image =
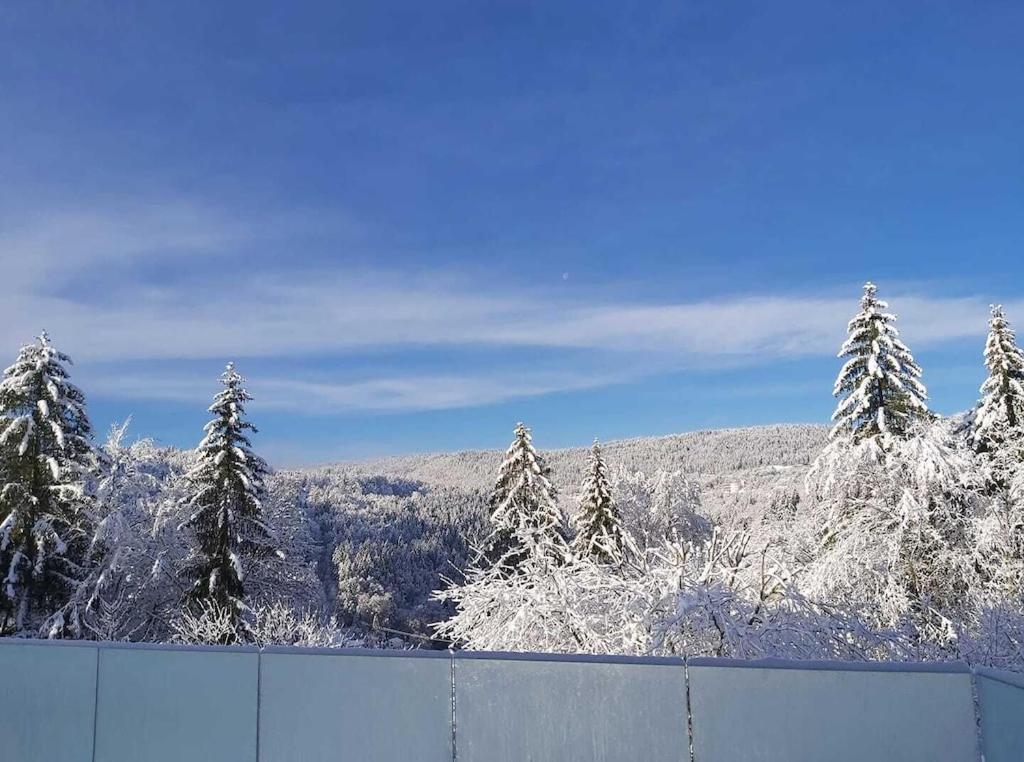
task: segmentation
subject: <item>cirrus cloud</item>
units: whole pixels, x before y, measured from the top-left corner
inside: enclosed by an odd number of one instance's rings
[[[406,349],[436,347],[454,350],[529,348],[566,351],[562,367],[524,374],[511,392],[499,374],[471,364],[441,373],[413,369],[371,378],[329,379],[300,373],[257,379],[265,404],[288,409],[309,396],[331,410],[407,410],[457,407],[617,383],[648,374],[689,367],[718,367],[833,354],[843,336],[846,320],[856,308],[856,285],[849,295],[775,294],[731,296],[684,302],[640,302],[546,293],[517,284],[501,286],[447,273],[357,270],[342,265],[305,267],[293,258],[276,256],[273,247],[287,240],[293,220],[265,221],[256,234],[238,219],[201,206],[173,202],[35,216],[0,237],[0,264],[11,291],[0,304],[0,338],[10,352],[45,326],[80,361],[108,366],[120,362],[164,359],[324,357],[371,350],[399,355]],[[918,293],[886,294],[901,317],[900,326],[914,347],[984,334],[988,300],[979,296],[944,297]],[[191,400],[209,392],[187,376],[93,372],[93,380],[103,393]],[[248,262],[238,251],[259,251],[261,256]],[[1016,313],[1024,306],[1019,300],[1008,306]],[[143,266],[157,266],[156,276]]]

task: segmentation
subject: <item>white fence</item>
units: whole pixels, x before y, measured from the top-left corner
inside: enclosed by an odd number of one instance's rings
[[[377,762],[620,762],[838,761],[1003,762],[1024,760],[1024,682],[1017,676],[969,669],[958,664],[896,665],[565,656],[429,652],[336,651],[284,648],[255,649],[0,640],[0,758],[7,762]]]

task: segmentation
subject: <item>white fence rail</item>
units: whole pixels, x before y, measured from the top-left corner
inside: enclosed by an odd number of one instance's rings
[[[959,664],[912,665],[734,661],[429,652],[335,651],[287,648],[249,649],[0,639],[0,757],[7,762],[394,762],[620,762],[838,761],[1005,762],[1024,760],[1024,682],[1018,676],[986,671],[971,672]]]

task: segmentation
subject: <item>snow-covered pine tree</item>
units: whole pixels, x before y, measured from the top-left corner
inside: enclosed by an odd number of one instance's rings
[[[603,456],[599,445],[596,440],[591,449],[578,510],[575,520],[577,532],[572,545],[577,554],[590,557],[602,563],[615,564],[621,562],[624,542],[622,523],[612,497],[612,490]]]
[[[982,553],[987,569],[989,590],[1003,600],[1019,605],[1024,595],[1024,495],[1020,489],[1024,482],[1024,353],[1017,345],[1015,335],[1000,305],[994,305],[991,311],[990,327],[984,353],[988,376],[980,389],[981,397],[974,413],[968,440],[978,454],[989,503],[988,514],[982,522]]]
[[[844,397],[838,404],[833,416],[832,438],[850,437],[855,443],[880,436],[882,444],[889,437],[904,438],[917,421],[927,419],[930,415],[926,405],[927,391],[920,381],[921,369],[900,337],[895,326],[896,315],[886,312],[889,304],[877,298],[875,284],[867,282],[860,303],[861,310],[848,324],[848,338],[842,346],[838,356],[848,358],[837,378],[833,392],[836,397]]]
[[[230,362],[220,380],[225,388],[216,395],[208,411],[215,416],[204,428],[205,436],[197,448],[196,461],[189,474],[192,489],[187,505],[192,514],[180,526],[192,530],[195,544],[185,565],[187,578],[191,585],[191,598],[201,605],[214,605],[226,609],[240,622],[245,609],[243,585],[246,565],[275,552],[275,538],[263,518],[264,477],[268,470],[266,463],[253,452],[246,431],[256,431],[255,427],[244,419],[245,403],[252,399],[243,386],[243,379]]]
[[[564,559],[568,551],[564,519],[556,501],[556,491],[550,480],[550,469],[533,447],[530,429],[520,422],[515,429],[515,438],[506,453],[495,488],[490,498],[492,531],[485,544],[486,555],[492,564],[499,564],[507,570],[514,570],[527,554],[557,562]]]
[[[69,602],[82,577],[86,538],[82,524],[88,499],[85,485],[95,457],[91,441],[92,432],[82,392],[69,381],[70,358],[56,349],[44,331],[35,343],[22,347],[14,364],[4,372],[0,387],[0,586],[0,633],[38,633],[51,637],[81,634],[78,613]]]
[[[981,398],[975,412],[970,440],[979,451],[993,451],[1024,428],[1024,352],[1017,346],[1015,335],[1000,305],[994,305],[991,309],[989,331],[984,352],[985,363],[989,375],[980,389]]]

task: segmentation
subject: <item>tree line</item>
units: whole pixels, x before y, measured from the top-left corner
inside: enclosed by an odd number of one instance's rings
[[[1024,370],[1024,357],[1002,307],[993,306],[984,351],[986,374],[978,403],[968,413],[944,419],[929,409],[921,369],[896,328],[897,318],[868,282],[838,355],[844,361],[833,389],[837,402],[827,444],[808,471],[802,493],[778,502],[753,522],[685,522],[672,533],[642,536],[629,525],[598,445],[593,448],[573,519],[558,514],[548,469],[522,424],[504,462],[491,500],[490,531],[471,564],[436,594],[456,607],[456,614],[437,625],[436,632],[468,648],[806,658],[877,659],[954,658],[1006,668],[1024,668]]]
[[[23,347],[0,381],[0,570],[3,576],[0,592],[0,634],[79,638],[88,635],[87,626],[100,615],[105,592],[120,581],[116,561],[130,549],[118,545],[122,538],[109,531],[114,520],[124,519],[104,497],[116,480],[124,477],[111,453],[95,446],[84,394],[69,380],[70,357],[56,349],[45,332],[34,343]],[[224,387],[208,410],[212,415],[195,453],[179,503],[186,512],[177,529],[187,548],[183,563],[173,571],[184,605],[200,611],[214,609],[225,613],[232,631],[244,632],[247,625],[245,573],[264,558],[281,551],[263,513],[265,462],[254,453],[246,432],[256,430],[245,418],[245,405],[250,399],[234,366],[229,363],[220,380]]]
[[[923,375],[874,286],[868,283],[840,354],[844,361],[833,391],[838,400],[829,439],[800,484],[768,474],[755,492],[768,500],[755,511],[738,510],[741,495],[706,516],[698,483],[674,464],[708,469],[726,457],[734,468],[781,466],[780,474],[801,473],[820,436],[814,431],[758,431],[759,451],[775,446],[780,457],[733,450],[745,441],[741,433],[605,448],[595,442],[584,463],[574,454],[559,454],[557,462],[583,475],[577,490],[558,481],[520,423],[489,492],[335,468],[273,473],[253,450],[243,380],[229,365],[198,446],[190,452],[156,447],[149,439],[126,443],[125,427],[116,427],[105,444],[96,445],[83,393],[69,381],[70,360],[44,336],[22,350],[0,380],[0,630],[4,635],[327,645],[450,644],[465,648],[857,659],[959,658],[999,667],[1021,668],[1024,633],[1021,588],[1024,581],[1024,358],[1003,310],[993,307],[984,353],[987,372],[978,404],[965,414],[943,418],[928,409]],[[444,469],[469,467],[474,473],[445,475],[451,485],[474,484],[491,461],[453,458]]]

